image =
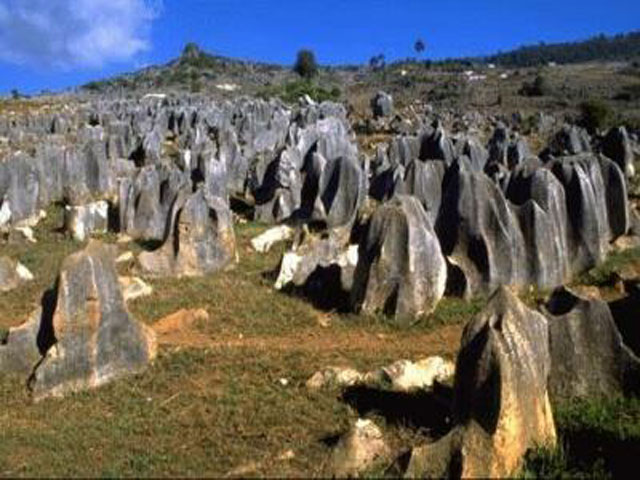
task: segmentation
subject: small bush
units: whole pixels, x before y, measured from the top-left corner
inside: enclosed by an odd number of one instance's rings
[[[585,128],[591,134],[593,134],[608,127],[613,119],[613,112],[607,104],[598,100],[592,100],[581,103],[579,108],[580,112],[578,123]]]
[[[318,67],[315,56],[314,52],[310,50],[300,50],[297,55],[297,59],[294,67],[294,71],[302,77],[306,79],[310,79],[317,75],[318,71]]]
[[[635,84],[629,85],[623,87],[621,91],[614,97],[615,100],[630,101],[635,101],[640,100],[640,84]]]
[[[296,103],[302,96],[308,95],[313,100],[317,102],[330,101],[338,101],[342,93],[341,89],[335,86],[330,89],[324,88],[309,80],[301,80],[287,83],[283,85],[279,85],[268,87],[259,92],[259,96],[266,99],[272,97],[277,97],[287,103]]]
[[[520,91],[521,95],[529,97],[537,97],[544,96],[550,94],[551,90],[549,83],[546,77],[538,75],[531,84],[529,81],[524,83]]]

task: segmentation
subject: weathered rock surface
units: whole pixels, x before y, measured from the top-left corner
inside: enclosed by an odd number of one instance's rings
[[[364,375],[357,370],[347,367],[329,367],[314,373],[307,381],[305,386],[309,389],[314,390],[326,388],[342,388],[349,387],[362,383]]]
[[[582,156],[563,157],[553,161],[550,165],[551,170],[564,187],[568,220],[568,248],[567,252],[572,273],[579,273],[598,264],[604,260],[610,243],[627,232],[630,226],[626,184],[622,171],[611,160],[591,155],[580,155]]]
[[[81,242],[87,239],[93,233],[106,233],[109,225],[109,204],[105,201],[99,201],[90,204],[79,206],[65,206],[65,215],[64,222],[66,231],[71,233],[73,239]]]
[[[138,260],[144,273],[157,276],[197,276],[215,272],[224,268],[236,259],[235,238],[230,210],[226,202],[218,197],[208,197],[202,189],[198,189],[194,194],[187,194],[183,191],[173,204],[169,227],[163,245],[156,250],[139,254]]]
[[[516,215],[512,211],[498,186],[482,173],[452,167],[447,174],[445,191],[436,227],[441,244],[443,253],[459,272],[457,290],[467,295],[492,292],[501,285],[516,285],[524,283],[525,271],[525,250]]]
[[[623,125],[622,127],[615,127],[609,130],[602,143],[602,153],[616,163],[621,170],[629,178],[634,177],[635,169],[633,164],[634,156],[630,140],[626,129]]]
[[[391,391],[408,393],[413,392],[418,390],[427,391],[434,387],[435,382],[443,383],[452,377],[455,371],[455,366],[450,362],[446,361],[440,357],[435,356],[412,362],[408,360],[400,360],[377,371],[371,372],[365,375],[365,383],[371,385],[386,386]]]
[[[412,317],[431,312],[444,294],[447,273],[445,261],[431,223],[423,207],[415,197],[400,195],[378,208],[371,219],[360,245],[352,292],[352,302],[356,309],[368,313],[381,312],[398,318]]]
[[[287,225],[281,225],[271,228],[251,240],[252,247],[256,252],[263,253],[268,252],[274,244],[293,238],[295,233],[295,229]]]
[[[141,168],[132,179],[128,178],[121,179],[119,185],[119,221],[120,231],[126,233],[133,239],[148,240],[163,240],[167,233],[168,223],[172,207],[181,191],[189,190],[189,182],[183,173],[176,169],[159,166],[149,166]]]
[[[373,114],[375,118],[388,117],[393,114],[393,101],[392,97],[388,94],[381,91],[376,94],[371,100],[371,106]]]
[[[19,287],[22,283],[30,281],[34,278],[31,272],[22,264],[6,256],[0,256],[0,292],[7,292]]]
[[[119,277],[119,282],[125,303],[138,298],[148,296],[153,293],[153,288],[138,277],[124,276]]]
[[[485,310],[466,326],[456,367],[454,403],[454,429],[435,443],[416,448],[412,452],[405,475],[409,477],[509,477],[516,474],[528,449],[538,446],[553,446],[557,440],[547,387],[551,364],[547,321],[543,315],[527,308],[508,290],[501,288],[492,298]]]
[[[560,156],[569,155],[574,155],[591,152],[590,138],[586,131],[576,126],[566,124],[556,133],[549,146],[549,150],[552,155]]]
[[[391,364],[378,369],[363,373],[348,367],[329,367],[317,372],[307,381],[306,386],[311,390],[326,388],[344,388],[356,386],[360,386],[387,391],[410,393],[417,391],[430,391],[437,382],[443,383],[453,377],[455,370],[454,364],[436,355],[413,362],[409,360],[399,360]]]
[[[390,457],[390,450],[386,443],[382,432],[379,427],[370,420],[358,419],[352,428],[340,438],[332,453],[331,460],[330,475],[334,477],[359,477],[378,464],[383,464]]]
[[[353,278],[353,273],[358,260],[357,246],[348,244],[348,231],[337,229],[327,234],[317,235],[301,232],[305,236],[294,243],[292,249],[284,254],[281,262],[279,274],[275,285],[278,290],[289,284],[299,287],[305,285],[311,276],[319,270],[335,268],[341,287],[347,292],[351,289]]]
[[[36,400],[51,396],[60,396],[69,392],[97,387],[118,378],[143,371],[155,356],[155,335],[151,330],[131,317],[126,308],[118,280],[112,251],[98,242],[91,242],[84,250],[68,257],[63,263],[55,291],[43,302],[45,308],[34,313],[29,321],[20,327],[11,330],[5,344],[0,347],[0,372],[29,376],[29,386]]]
[[[614,397],[637,389],[640,384],[640,361],[626,345],[616,325],[609,306],[601,300],[580,298],[567,289],[558,289],[551,297],[545,307],[544,312],[549,321],[549,334],[551,361],[551,369],[549,379],[549,389],[552,400],[558,402],[575,398]]]

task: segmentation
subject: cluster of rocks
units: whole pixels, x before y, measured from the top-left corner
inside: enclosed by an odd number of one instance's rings
[[[329,388],[344,388],[358,386],[362,386],[390,391],[407,393],[421,390],[427,391],[433,388],[436,383],[445,383],[454,375],[454,365],[440,357],[435,356],[422,359],[415,362],[407,360],[399,360],[391,364],[378,369],[363,373],[348,367],[329,367],[315,373],[306,383],[307,388],[314,390]]]
[[[344,215],[348,222],[327,223],[314,235],[287,234],[287,238],[295,237],[293,249],[284,256],[277,285],[280,289],[288,283],[298,289],[311,280],[318,284],[317,270],[336,270],[326,281],[340,280],[347,309],[369,313],[380,312],[399,318],[413,318],[433,310],[445,293],[466,297],[489,295],[503,284],[519,289],[532,286],[542,289],[555,288],[602,262],[616,239],[629,233],[637,217],[628,204],[626,175],[633,171],[633,161],[629,137],[623,128],[612,129],[601,141],[592,140],[585,131],[573,126],[563,126],[539,157],[532,154],[524,137],[499,123],[486,146],[469,133],[450,135],[440,122],[436,121],[415,134],[394,137],[387,145],[380,145],[373,159],[365,158],[361,163],[366,182],[353,180],[335,186],[352,192],[354,201],[348,205],[361,205],[358,216]],[[355,201],[356,186],[366,184],[368,188],[366,201]],[[319,285],[316,291],[327,292],[328,285]]]
[[[256,220],[273,223],[293,219],[304,222],[320,222],[332,228],[352,222],[366,195],[366,174],[361,165],[344,107],[338,104],[305,102],[292,109],[278,102],[244,98],[217,104],[196,98],[145,97],[135,100],[99,100],[56,113],[23,114],[0,121],[0,133],[10,148],[0,163],[0,229],[16,228],[26,222],[33,226],[39,213],[53,203],[65,204],[65,229],[79,242],[98,232],[115,231],[147,245],[160,246],[141,257],[142,271],[151,275],[186,275],[205,274],[228,266],[236,257],[230,201],[231,196],[251,206]]]
[[[454,426],[449,433],[434,443],[413,449],[403,474],[408,477],[510,477],[517,473],[527,450],[543,446],[553,447],[557,441],[552,406],[578,398],[614,397],[637,392],[640,378],[640,359],[627,345],[616,324],[612,308],[602,301],[584,299],[565,289],[556,290],[539,312],[529,308],[503,287],[494,296],[485,310],[465,328],[456,367],[453,408]]]
[[[368,420],[359,419],[341,438],[334,448],[331,460],[331,474],[352,477],[365,474],[375,465],[391,474],[408,478],[493,478],[512,477],[518,474],[525,456],[530,449],[556,446],[557,438],[553,409],[556,405],[573,400],[637,394],[640,383],[640,359],[632,349],[618,324],[621,320],[618,302],[610,305],[602,301],[582,298],[564,288],[556,289],[538,311],[528,307],[507,288],[501,287],[493,296],[484,310],[466,325],[456,363],[450,407],[451,420],[449,428],[434,441],[414,448],[394,461],[383,430]],[[433,390],[434,382],[444,382],[454,371],[439,358],[431,358],[413,365],[404,361],[365,375],[351,369],[330,368],[317,373],[306,383],[309,388],[332,386],[347,388],[364,383],[379,388],[388,388],[409,395]],[[417,376],[415,366],[431,362],[431,368]],[[632,293],[624,301],[638,306],[638,296]],[[405,379],[428,378],[427,382],[410,381],[407,389]],[[392,382],[380,383],[376,380],[382,374]]]

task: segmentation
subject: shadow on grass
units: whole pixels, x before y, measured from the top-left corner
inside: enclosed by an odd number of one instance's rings
[[[411,428],[428,431],[430,437],[435,440],[447,434],[452,427],[451,420],[452,413],[451,409],[453,392],[451,388],[447,386],[437,384],[432,392],[420,391],[413,393],[405,393],[382,390],[364,386],[351,387],[343,393],[342,400],[356,410],[360,416],[375,414],[384,417],[388,423]]]
[[[286,294],[295,297],[301,298],[309,302],[315,308],[324,312],[350,313],[350,293],[342,288],[340,267],[336,265],[331,265],[327,267],[319,266],[308,278],[305,284],[299,287],[292,284],[285,286],[281,291]],[[277,279],[279,273],[280,265],[278,268],[263,274],[264,279],[274,283]]]

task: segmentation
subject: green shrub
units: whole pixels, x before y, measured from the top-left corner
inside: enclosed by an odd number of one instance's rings
[[[296,62],[294,66],[294,71],[302,77],[306,79],[310,79],[317,75],[318,71],[318,66],[316,61],[314,52],[310,50],[300,50],[297,55]]]
[[[296,103],[300,97],[307,95],[313,100],[317,102],[330,101],[338,101],[342,93],[340,88],[336,86],[329,89],[320,86],[309,80],[300,80],[287,83],[283,85],[279,85],[268,87],[259,92],[259,96],[263,98],[277,97],[287,103]]]
[[[589,133],[593,134],[610,126],[613,116],[613,111],[607,104],[599,100],[591,100],[582,103],[579,107],[580,113],[578,123],[585,128],[586,128]]]
[[[524,96],[531,97],[535,97],[544,96],[550,94],[551,90],[548,80],[544,75],[538,75],[532,83],[528,82],[523,83],[523,85],[519,93]]]
[[[613,98],[617,100],[628,101],[635,101],[640,100],[640,82],[639,84],[625,85],[622,90]]]

